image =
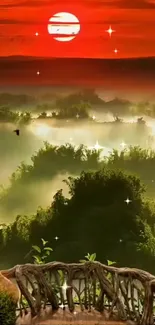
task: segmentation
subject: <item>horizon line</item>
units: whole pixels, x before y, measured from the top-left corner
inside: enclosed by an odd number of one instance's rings
[[[155,59],[155,56],[150,56],[128,57],[117,57],[111,58],[113,57],[107,58],[109,57],[105,58],[89,57],[58,57],[42,56],[24,55],[10,55],[6,56],[0,56],[0,60],[3,59],[16,59],[20,58],[29,59],[43,59],[50,60],[48,59],[55,60],[89,60],[104,60],[102,61],[111,60],[115,61],[122,60],[142,60]]]

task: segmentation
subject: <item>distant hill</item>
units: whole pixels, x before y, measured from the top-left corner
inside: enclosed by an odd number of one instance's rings
[[[155,56],[148,57],[144,57],[122,58],[111,58],[107,59],[99,58],[66,58],[48,57],[39,57],[33,56],[15,55],[12,55],[8,56],[0,56],[0,60],[3,59],[7,60],[8,59],[21,60],[19,59],[26,60],[39,60],[37,59],[46,60],[54,60],[52,59],[61,60],[70,60],[79,61],[83,60],[98,61],[98,60],[103,61],[134,61],[145,60],[143,61],[150,60],[155,60]]]

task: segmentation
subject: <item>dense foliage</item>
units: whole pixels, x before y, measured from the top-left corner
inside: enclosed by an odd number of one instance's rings
[[[0,295],[0,324],[3,325],[15,325],[16,321],[16,304],[10,296],[6,293],[1,292]]]
[[[110,169],[120,169],[138,176],[146,186],[146,192],[150,197],[154,197],[155,185],[154,167],[155,161],[155,152],[137,147],[132,147],[128,150],[124,150],[119,154],[118,150],[113,150],[109,157],[104,157],[102,161],[100,158],[101,150],[89,150],[84,146],[80,146],[75,148],[71,145],[53,146],[46,142],[43,148],[38,151],[37,153],[32,156],[30,165],[23,163],[18,167],[17,171],[12,174],[9,187],[5,189],[1,188],[0,201],[1,207],[12,211],[12,215],[14,215],[17,207],[28,206],[33,199],[33,192],[30,188],[34,188],[35,184],[39,184],[40,181],[51,180],[57,175],[64,175],[65,178],[66,173],[70,175],[79,175],[81,171],[95,170],[107,167]],[[39,202],[37,202],[38,206]],[[38,192],[39,194],[39,187]]]
[[[19,113],[21,112],[11,111],[9,108],[5,107],[1,107],[0,110],[0,122],[8,122],[13,123],[26,124],[30,122],[32,117],[31,118],[31,114],[29,112]]]
[[[38,118],[56,118],[60,119],[67,118],[75,118],[78,113],[79,118],[89,118],[89,112],[91,109],[102,112],[106,113],[110,113],[115,116],[118,115],[122,115],[123,116],[128,115],[132,116],[143,115],[154,117],[155,115],[155,103],[145,102],[144,101],[135,103],[129,101],[121,98],[106,99],[102,98],[96,93],[95,89],[87,89],[78,91],[65,96],[58,94],[45,94],[39,97],[35,97],[24,94],[18,94],[18,95],[6,93],[0,93],[0,121],[14,122],[21,121],[24,123],[30,122],[31,116],[30,111],[38,112]],[[47,116],[47,112],[51,112],[51,116]],[[21,115],[20,111],[24,112]]]
[[[24,263],[31,260],[27,253],[34,244],[39,244],[41,238],[46,238],[54,250],[52,254],[53,259],[70,262],[79,260],[83,255],[89,251],[96,251],[98,259],[104,262],[109,258],[112,260],[117,260],[120,265],[125,265],[141,267],[152,271],[154,268],[154,262],[155,240],[154,233],[155,211],[154,206],[149,204],[144,198],[145,188],[141,183],[138,177],[124,173],[118,170],[111,169],[107,169],[107,163],[104,161],[105,167],[97,171],[82,172],[80,176],[75,178],[71,177],[66,180],[69,191],[69,197],[65,197],[60,189],[54,196],[52,204],[46,209],[39,208],[37,213],[31,217],[25,216],[18,216],[14,222],[1,230],[1,256],[4,263],[10,262],[10,266],[17,263]],[[37,155],[33,157],[33,166],[29,166],[23,165],[17,178],[12,178],[12,186],[21,182],[24,178],[27,183],[29,175],[35,178],[40,169],[44,164],[48,153],[48,160],[49,164],[54,160],[49,158],[54,148],[46,144],[46,150],[41,150]],[[84,165],[88,167],[88,162],[84,155],[87,151],[75,151],[70,146],[70,158],[74,152],[75,168],[78,170],[83,169]],[[100,165],[97,157],[100,154],[94,151],[88,158],[93,158],[92,163],[94,170],[98,169]],[[142,159],[143,155],[138,156],[139,151],[135,149],[132,154],[138,163]],[[63,146],[63,160],[67,167],[67,161],[69,158],[64,153],[69,149]],[[111,156],[109,163],[112,168],[115,156]],[[132,201],[128,204],[125,202],[128,197]],[[58,241],[54,240],[55,236],[59,237]],[[131,157],[131,152],[127,160],[128,162]],[[77,161],[82,164],[78,167]],[[41,164],[38,165],[39,160]]]

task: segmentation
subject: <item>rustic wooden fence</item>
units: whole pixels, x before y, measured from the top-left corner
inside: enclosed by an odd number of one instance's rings
[[[99,262],[92,262],[69,264],[58,262],[52,262],[42,265],[36,265],[32,264],[18,265],[8,270],[1,271],[2,274],[8,278],[15,278],[21,293],[20,306],[20,311],[24,310],[26,314],[28,306],[31,310],[32,316],[38,315],[42,308],[46,308],[47,303],[51,305],[54,312],[61,308],[69,307],[71,314],[74,310],[77,303],[82,311],[86,308],[89,312],[93,308],[100,312],[107,310],[110,319],[113,315],[117,316],[119,320],[125,320],[129,319],[134,321],[140,325],[154,325],[154,307],[155,277],[149,273],[139,269],[131,268],[118,268],[111,266],[104,265]]]

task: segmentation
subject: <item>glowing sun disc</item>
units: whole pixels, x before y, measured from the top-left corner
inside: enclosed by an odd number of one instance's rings
[[[80,31],[80,23],[77,17],[74,15],[70,13],[64,12],[59,12],[61,13],[56,13],[54,16],[49,19],[48,27],[48,33],[51,35],[53,35],[53,38],[58,41],[63,41],[61,42],[69,41],[73,40]]]

